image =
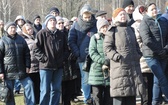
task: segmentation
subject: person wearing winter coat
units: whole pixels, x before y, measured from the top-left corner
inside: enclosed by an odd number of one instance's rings
[[[167,62],[168,42],[168,32],[167,28],[168,26],[168,22],[166,18],[162,17],[157,17],[157,7],[155,3],[149,3],[147,6],[147,10],[146,15],[144,15],[142,22],[141,20],[139,31],[140,29],[140,35],[142,39],[142,52],[146,62],[147,62],[148,67],[152,70],[152,72],[154,75],[153,94],[152,101],[152,105],[158,105],[160,104],[162,100],[162,96],[160,95],[164,94],[167,100],[168,98],[168,81],[167,77],[165,73],[165,70]]]
[[[124,9],[122,8],[118,8],[113,11],[113,15],[112,15],[114,23],[115,26],[110,26],[105,36],[104,43],[104,51],[107,56],[110,60],[110,94],[112,98],[113,96],[113,105],[136,105],[136,88],[137,82],[141,81],[142,75],[140,71],[140,67],[139,60],[141,56],[141,54],[133,29],[129,26],[127,26],[127,22],[126,13]]]
[[[151,105],[152,103],[152,96],[153,80],[153,75],[145,60],[143,56],[142,56],[140,60],[141,71],[143,76],[145,90],[143,91],[146,91],[146,94],[140,94],[139,89],[137,89],[137,95],[140,95],[141,97],[141,104],[144,105]],[[139,26],[143,18],[143,14],[144,16],[146,12],[146,7],[142,5],[140,5],[136,7],[134,12],[133,13],[133,18],[135,21],[132,25],[132,26],[134,29],[136,37],[136,39],[138,43],[141,50],[142,52],[142,40],[139,33],[139,28],[140,28]]]
[[[74,57],[76,57],[79,65],[81,76],[81,80],[82,88],[84,96],[84,103],[89,104],[93,103],[92,102],[91,95],[91,87],[88,83],[88,76],[89,76],[88,72],[83,71],[82,68],[82,67],[84,64],[85,59],[87,54],[88,54],[88,49],[90,40],[91,39],[89,38],[97,32],[96,25],[96,20],[94,16],[91,11],[92,11],[90,5],[84,5],[80,11],[80,14],[77,21],[74,23],[69,32],[68,43],[70,48],[72,52]]]
[[[22,32],[21,36],[24,38],[28,45],[30,51],[31,59],[31,64],[30,71],[28,73],[29,77],[30,77],[34,84],[34,89],[36,104],[39,104],[40,92],[40,82],[39,67],[39,62],[36,58],[34,54],[33,47],[33,46],[35,43],[35,35],[33,34],[34,32],[33,33],[33,28],[31,24],[27,23],[25,24],[24,24],[22,28]]]
[[[25,18],[21,15],[18,15],[15,20],[16,21],[14,21],[17,26],[17,30],[15,31],[19,34],[22,34],[22,27],[26,22]]]
[[[71,56],[71,51],[69,48],[67,53],[68,57],[65,60],[63,66],[62,84],[62,105],[71,105],[71,101],[74,97],[75,93],[75,80],[77,77],[77,68],[76,59]],[[64,26],[64,21],[62,17],[58,16],[56,18],[57,22],[56,27],[61,33],[61,35],[65,36],[67,41],[68,41],[68,31]],[[67,45],[68,47],[68,42]]]
[[[56,20],[55,16],[51,15],[50,15],[46,18],[45,23],[45,28],[41,30],[37,33],[37,38],[33,48],[35,55],[35,56],[39,62],[39,66],[40,72],[39,70],[40,76],[40,100],[39,104],[42,105],[59,105],[61,90],[62,77],[63,69],[63,64],[66,57],[67,59],[67,54],[66,56],[67,50],[68,50],[66,37],[63,35],[62,35],[60,31],[56,29]]]
[[[33,20],[33,26],[32,24],[33,28],[33,29],[36,35],[42,28],[41,21],[41,17],[39,15],[35,15],[34,19]]]
[[[26,42],[21,36],[16,33],[16,29],[17,27],[15,23],[13,22],[9,22],[5,24],[5,29],[4,27],[5,32],[4,36],[1,38],[0,43],[0,78],[5,81],[6,84],[10,91],[10,98],[6,103],[6,105],[15,105],[15,101],[13,92],[15,79],[18,79],[23,86],[24,90],[25,104],[28,105],[34,105],[36,104],[35,101],[33,84],[32,80],[30,78],[27,73],[29,73],[30,69],[31,60],[30,59],[30,51]]]
[[[97,27],[98,33],[94,34],[91,38],[89,46],[89,54],[92,60],[91,69],[90,67],[89,76],[88,85],[89,83],[92,87],[93,99],[93,105],[111,105],[113,104],[112,99],[110,96],[110,88],[109,83],[110,85],[109,71],[110,63],[109,59],[106,58],[104,54],[103,47],[103,43],[106,31],[107,31],[109,24],[107,20],[102,18],[97,21]],[[103,68],[104,67],[106,68]]]

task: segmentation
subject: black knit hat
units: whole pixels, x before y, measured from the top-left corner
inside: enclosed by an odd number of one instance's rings
[[[107,14],[107,12],[105,11],[99,11],[95,14],[95,18],[96,17]]]
[[[59,14],[60,13],[58,8],[54,7],[53,6],[50,10],[50,14],[51,12],[55,12]]]
[[[34,22],[37,18],[38,18],[42,19],[41,18],[39,15],[35,15],[33,19]]]
[[[127,6],[132,5],[134,6],[134,2],[131,0],[124,0],[123,3],[122,8],[126,8]]]

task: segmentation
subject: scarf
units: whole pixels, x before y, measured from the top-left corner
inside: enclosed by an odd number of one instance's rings
[[[77,21],[82,30],[83,31],[87,32],[93,27],[96,25],[96,18],[95,20],[94,16],[92,16],[90,21],[83,21],[81,14],[80,16],[79,16]]]

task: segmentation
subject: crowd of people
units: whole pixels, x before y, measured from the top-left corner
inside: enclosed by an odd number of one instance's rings
[[[139,5],[135,7],[133,0],[124,0],[122,6],[114,10],[112,14],[111,19],[107,19],[107,12],[102,10],[95,11],[90,5],[86,4],[82,7],[78,16],[71,19],[72,20],[60,16],[60,12],[58,8],[52,7],[45,19],[44,23],[41,23],[41,18],[39,15],[35,15],[33,21],[26,20],[22,15],[18,15],[14,21],[5,23],[0,19],[0,77],[7,85],[10,90],[10,99],[4,104],[9,105],[15,105],[14,94],[19,94],[22,86],[24,90],[24,103],[27,105],[59,105],[61,96],[63,105],[71,105],[71,101],[73,100],[77,101],[77,96],[82,95],[84,96],[84,103],[88,105],[136,105],[136,97],[141,96],[141,105],[160,105],[164,102],[168,102],[168,76],[167,72],[168,66],[168,28],[168,2],[165,3],[165,8],[166,12],[161,14],[157,12],[157,5],[151,1],[145,5]],[[90,69],[88,73],[82,69],[88,55],[90,56],[91,60]]]

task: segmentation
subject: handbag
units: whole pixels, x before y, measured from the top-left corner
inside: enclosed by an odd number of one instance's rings
[[[92,60],[89,54],[88,54],[85,59],[84,65],[82,67],[83,71],[88,72],[90,71],[90,68]]]
[[[3,102],[7,102],[10,98],[10,91],[8,87],[6,86],[5,82],[1,82],[0,85],[0,101]]]

